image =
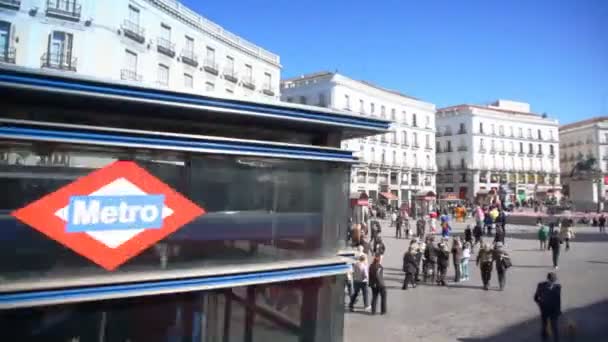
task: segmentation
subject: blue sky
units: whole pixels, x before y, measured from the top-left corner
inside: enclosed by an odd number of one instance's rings
[[[498,98],[528,101],[536,113],[545,112],[565,123],[596,115],[608,115],[608,0],[446,0],[404,1],[316,0],[300,1],[278,0],[205,1],[201,0],[181,0],[188,6],[231,31],[281,56],[283,78],[320,70],[338,71],[352,78],[368,80],[436,104],[441,107],[463,103],[487,103]]]

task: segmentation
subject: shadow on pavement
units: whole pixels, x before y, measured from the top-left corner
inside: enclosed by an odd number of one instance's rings
[[[550,269],[553,267],[550,265],[523,265],[513,264],[512,268],[545,268]]]
[[[587,263],[600,264],[608,264],[608,261],[591,260],[590,260],[586,262],[589,262]]]
[[[569,310],[565,312],[562,316],[560,324],[560,340],[568,342],[598,341],[604,341],[608,340],[608,299],[604,301],[586,306]],[[478,338],[459,338],[458,341],[465,342],[508,342],[531,341],[540,341],[540,318],[538,317],[511,326],[494,335]],[[574,329],[568,329],[569,322],[573,323]]]
[[[602,233],[598,233],[583,232],[576,234],[575,238],[571,241],[575,244],[581,242],[608,242],[608,234]],[[510,232],[507,225],[507,233],[506,238],[507,244],[509,239],[534,240],[538,240],[538,234],[535,232]]]

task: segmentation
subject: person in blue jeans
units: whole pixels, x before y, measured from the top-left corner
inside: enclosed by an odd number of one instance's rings
[[[350,299],[349,309],[354,312],[354,305],[357,299],[359,292],[362,292],[365,310],[370,310],[372,306],[369,306],[368,295],[369,273],[367,259],[365,255],[361,255],[358,260],[353,266],[353,293]]]

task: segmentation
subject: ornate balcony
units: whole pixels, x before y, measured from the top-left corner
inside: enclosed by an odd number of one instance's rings
[[[251,90],[255,90],[256,86],[255,85],[255,81],[252,76],[247,76],[243,78],[242,83],[243,87],[247,88]]]
[[[144,28],[143,28],[137,24],[132,22],[129,20],[124,20],[124,21],[121,27],[125,36],[130,38],[139,43],[144,43],[145,39],[145,32]]]
[[[10,47],[0,50],[0,63],[6,63],[15,64],[16,58],[16,51],[14,47]]]
[[[0,8],[4,8],[14,10],[18,10],[20,9],[21,1],[19,0],[0,0]]]
[[[81,15],[81,5],[75,0],[47,0],[46,16],[51,17],[67,20],[74,21],[80,21]]]
[[[217,76],[219,73],[218,64],[216,63],[214,59],[205,59],[203,65],[204,70],[209,73]]]
[[[70,56],[64,53],[60,53],[54,52],[51,53],[47,52],[42,55],[41,60],[41,68],[46,68],[59,70],[72,71],[76,71],[77,59]]]
[[[157,37],[157,51],[169,57],[173,58],[175,55],[175,44],[173,43],[169,40],[168,39],[159,37],[158,39]]]
[[[121,72],[121,79],[124,80],[140,82],[142,81],[142,76],[135,71],[136,70],[122,69]]]
[[[275,94],[275,93],[272,89],[270,84],[265,84],[262,89],[262,92],[266,95],[270,96],[274,96]]]
[[[198,56],[192,50],[188,50],[184,49],[181,53],[181,61],[185,64],[187,64],[194,67],[197,67],[199,63],[198,62]]]
[[[233,83],[237,83],[238,81],[238,76],[234,69],[235,68],[224,68],[223,75],[224,79],[228,81]],[[320,106],[326,106],[326,104],[324,102],[323,104],[319,103]]]

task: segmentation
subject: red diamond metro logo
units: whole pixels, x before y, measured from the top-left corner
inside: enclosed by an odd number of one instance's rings
[[[197,217],[206,213],[204,210],[131,161],[118,161],[109,165],[75,181],[11,214],[19,220],[94,262],[110,272]]]

